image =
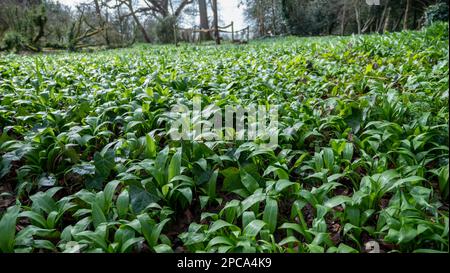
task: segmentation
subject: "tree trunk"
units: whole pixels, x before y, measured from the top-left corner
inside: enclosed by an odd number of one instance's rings
[[[411,4],[411,0],[407,0],[406,5],[404,17],[403,26],[403,30],[407,30],[408,28],[408,21],[410,6]]]
[[[200,28],[203,29],[209,29],[208,15],[207,10],[207,5],[206,0],[199,0],[198,3],[199,3],[200,23]],[[210,32],[200,32],[200,36],[201,40],[210,40],[211,38]]]
[[[145,42],[150,43],[151,43],[151,40],[146,31],[144,26],[143,26],[139,20],[139,19],[136,15],[136,13],[133,8],[131,0],[127,2],[127,5],[134,20],[137,26],[141,32],[144,38]]]
[[[387,30],[388,32],[388,29],[390,21],[390,17],[391,7],[389,7],[387,12],[387,16],[386,17],[384,26],[383,31],[384,34]]]
[[[388,8],[389,9],[390,9],[389,4],[389,0],[387,0],[385,4],[385,6],[381,15],[381,19],[380,17],[379,20],[377,24],[377,29],[376,31],[380,33],[384,30],[385,20]]]
[[[404,16],[404,9],[401,14],[398,18],[393,25],[392,30],[393,31],[395,31],[399,29],[402,19]]]
[[[135,13],[133,13],[133,19],[134,19],[136,24],[140,30],[143,35],[145,42],[150,43],[151,43],[151,40],[148,35],[144,27],[140,22]]]
[[[361,34],[361,28],[360,11],[358,5],[358,1],[356,1],[354,2],[354,6],[356,21],[358,30],[358,34]]]
[[[215,36],[216,44],[220,45],[220,37],[218,25],[218,13],[217,4],[217,0],[212,0],[213,5],[214,19],[214,24]]]
[[[275,0],[272,0],[271,3],[272,19],[272,31],[273,33],[271,34],[275,35],[276,33],[276,19],[275,4]]]
[[[98,17],[100,28],[103,28],[104,30],[104,38],[107,45],[110,46],[110,42],[107,30],[107,27],[105,27],[107,19],[103,18],[101,11],[101,9],[100,4],[98,0],[94,0],[95,9],[97,17]]]
[[[343,11],[342,10],[341,26],[341,35],[344,35],[345,31],[346,14],[346,1],[344,0]]]
[[[256,4],[256,14],[257,24],[259,36],[264,36],[266,31],[265,32],[264,15],[263,9],[265,8],[262,5],[262,1],[257,1]]]

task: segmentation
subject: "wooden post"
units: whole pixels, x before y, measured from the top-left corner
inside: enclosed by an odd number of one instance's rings
[[[232,20],[231,25],[231,29],[232,41],[233,43],[235,39],[234,38],[234,23]]]
[[[217,0],[212,0],[214,15],[214,26],[216,42],[217,45],[220,45],[220,40],[218,24],[218,15],[217,4]]]

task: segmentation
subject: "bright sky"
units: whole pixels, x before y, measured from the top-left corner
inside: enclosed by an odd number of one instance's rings
[[[218,0],[219,12],[220,16],[223,20],[223,23],[228,25],[232,21],[234,21],[235,29],[237,30],[246,27],[246,24],[244,20],[243,7],[238,8],[239,0]],[[73,6],[84,1],[82,0],[56,0],[64,4]]]

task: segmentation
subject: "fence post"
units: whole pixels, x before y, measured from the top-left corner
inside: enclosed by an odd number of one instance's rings
[[[236,41],[235,40],[234,37],[234,23],[232,20],[231,24],[231,28],[232,34],[231,32],[232,38],[232,42]]]

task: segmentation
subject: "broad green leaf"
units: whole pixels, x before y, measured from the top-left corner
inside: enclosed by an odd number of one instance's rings
[[[275,185],[275,189],[277,192],[281,192],[285,189],[291,186],[297,184],[291,181],[282,179],[283,180],[278,180]]]
[[[148,134],[144,137],[146,137],[146,145],[147,143],[146,149],[147,157],[151,158],[155,158],[156,156],[156,144],[153,138],[150,134]]]
[[[107,222],[106,218],[102,210],[98,204],[96,203],[98,202],[93,202],[91,206],[92,214],[92,219],[94,227],[96,228],[101,224]]]
[[[125,218],[125,217],[128,212],[130,202],[130,198],[128,192],[128,190],[123,190],[119,195],[117,198],[116,203],[117,210],[119,218]]]
[[[103,155],[99,152],[95,153],[94,158],[94,163],[96,170],[96,174],[103,179],[103,180],[107,178],[112,170],[115,166],[115,162],[114,157],[115,155],[113,150],[107,150],[105,154]]]
[[[328,207],[329,208],[333,208],[340,205],[345,204],[352,204],[353,201],[351,197],[341,195],[339,196],[337,196],[333,197],[325,202],[324,206]]]
[[[325,148],[323,151],[323,160],[325,165],[328,170],[332,170],[334,165],[334,154],[332,149],[330,148]]]
[[[16,224],[17,218],[19,214],[20,208],[19,206],[12,206],[6,210],[2,217],[0,221],[0,250],[4,253],[12,253],[14,249],[15,242]]]
[[[266,224],[264,221],[259,220],[255,219],[257,220],[254,220],[247,225],[244,230],[244,235],[251,237],[256,237],[261,230]]]
[[[146,190],[133,185],[129,187],[129,190],[130,202],[132,210],[135,214],[137,214],[141,212],[151,204],[157,202],[161,199],[160,198],[154,194],[149,192]]]
[[[212,224],[208,230],[208,233],[213,233],[222,229],[226,227],[234,226],[233,224],[226,222],[220,219],[219,219]]]
[[[259,184],[252,175],[251,175],[246,171],[244,169],[240,169],[240,175],[242,183],[249,193],[253,193],[254,192],[259,188]]]
[[[278,211],[278,204],[277,200],[271,198],[267,198],[264,211],[263,214],[263,220],[267,225],[271,234],[272,233],[276,230],[277,225]]]
[[[168,170],[168,181],[170,181],[176,176],[180,175],[181,173],[181,150],[178,150],[173,156],[170,162]]]

